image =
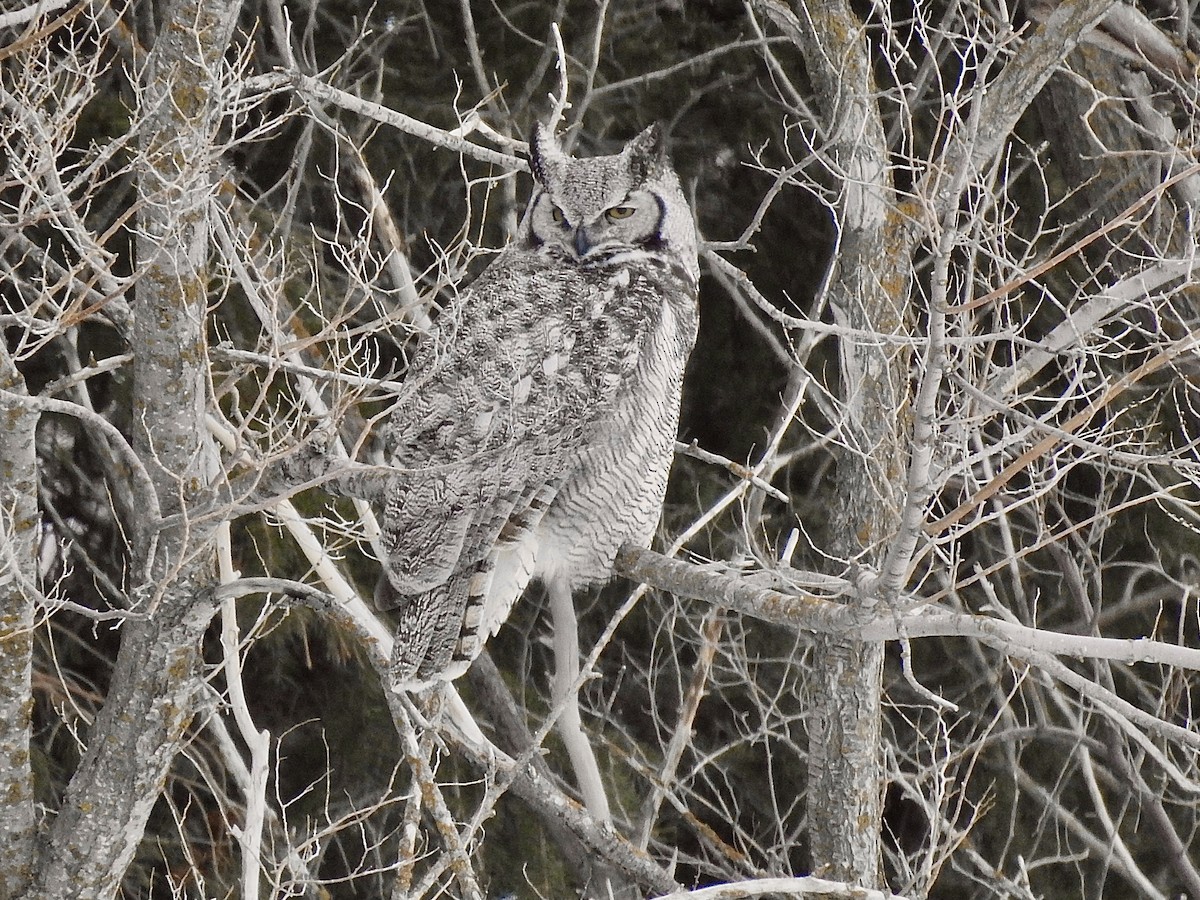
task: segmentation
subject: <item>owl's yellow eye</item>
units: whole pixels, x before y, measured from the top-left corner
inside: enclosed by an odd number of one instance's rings
[[[552,206],[552,217],[554,222],[563,227],[566,223],[566,219],[564,214],[561,209],[556,206]]]
[[[616,206],[606,210],[606,217],[611,221],[616,221],[626,219],[634,214],[635,208],[631,206]]]

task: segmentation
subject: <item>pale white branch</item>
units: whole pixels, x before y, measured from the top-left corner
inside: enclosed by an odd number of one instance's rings
[[[448,131],[433,126],[407,115],[326,84],[318,79],[299,72],[279,72],[275,74],[246,79],[243,83],[244,92],[274,92],[289,86],[310,100],[327,102],[346,110],[393,127],[438,146],[484,162],[495,164],[507,170],[528,171],[528,163],[520,158],[483,147],[465,140]]]
[[[78,1],[76,0],[39,0],[25,7],[0,14],[0,28],[9,28],[19,26],[52,12],[59,10]]]
[[[266,794],[269,769],[270,732],[256,728],[247,703],[242,677],[236,601],[232,596],[221,600],[221,642],[229,703],[240,733],[251,752],[245,819],[240,827],[235,826],[234,832],[241,849],[242,875],[242,897],[246,900],[257,900],[259,895],[262,837],[267,805]],[[234,582],[240,575],[233,569],[229,522],[223,522],[217,529],[217,546],[220,583],[227,584]]]
[[[682,891],[659,896],[658,900],[736,900],[775,894],[781,894],[796,897],[829,897],[847,900],[905,900],[900,895],[810,876],[754,879],[735,882],[688,891]]]

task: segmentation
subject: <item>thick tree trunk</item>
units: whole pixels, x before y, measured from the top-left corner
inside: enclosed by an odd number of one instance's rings
[[[142,106],[139,183],[142,205],[137,252],[139,270],[133,336],[134,363],[133,446],[152,479],[164,521],[127,522],[133,544],[130,599],[138,618],[126,623],[108,697],[90,732],[87,750],[70,784],[39,864],[38,898],[107,897],[116,893],[189,725],[199,689],[199,642],[215,608],[207,592],[214,578],[211,545],[212,526],[187,522],[187,509],[205,490],[215,471],[215,456],[204,426],[206,362],[204,326],[207,300],[211,172],[222,91],[219,79],[238,3],[183,0],[168,11],[147,67]]]
[[[26,393],[24,382],[5,346],[0,345],[0,543],[4,549],[0,561],[0,797],[4,797],[4,811],[0,819],[0,898],[23,897],[31,877],[34,852],[35,823],[30,756],[32,632],[34,624],[32,588],[36,586],[38,517],[35,445],[37,414],[19,402]]]
[[[909,251],[896,224],[887,150],[862,24],[846,3],[796,4],[795,35],[820,104],[828,156],[842,184],[835,212],[840,240],[829,283],[829,301],[839,323],[860,333],[901,334],[904,328]],[[880,736],[883,644],[819,634],[814,640],[814,663],[810,686],[807,811],[814,872],[833,879],[870,887],[882,886],[880,834],[883,780]],[[833,550],[840,558],[878,565],[898,522],[904,455],[902,449],[907,361],[895,344],[845,340],[841,352],[843,396],[848,444],[838,459]]]
[[[830,306],[840,323],[854,332],[904,336],[915,231],[900,218],[902,206],[888,168],[888,148],[878,106],[864,27],[846,2],[796,3],[794,16],[767,0],[757,5],[791,36],[803,54],[823,121],[820,145],[841,188],[835,211],[840,241],[828,285]],[[882,645],[817,635],[810,691],[808,818],[814,870],[829,877],[868,886],[880,886],[880,828],[883,776],[880,752]],[[897,343],[844,340],[841,351],[845,446],[838,463],[833,551],[838,557],[878,567],[901,522],[907,461],[908,359]],[[949,140],[942,167],[929,172],[933,212],[939,219],[959,207],[963,170],[977,171],[999,152],[1018,119],[1064,54],[1103,16],[1113,0],[1082,0],[1061,4],[991,87],[975,130],[962,129]],[[895,592],[901,585],[877,582],[872,594]]]

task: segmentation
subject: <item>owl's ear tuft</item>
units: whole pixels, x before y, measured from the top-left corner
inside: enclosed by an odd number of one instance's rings
[[[646,181],[654,174],[667,165],[666,149],[662,128],[657,122],[645,129],[626,144],[622,154],[627,160],[635,181],[639,183]]]
[[[555,170],[561,165],[563,154],[556,138],[542,123],[536,122],[533,127],[529,141],[529,156],[531,171],[535,179],[545,187],[549,187]]]

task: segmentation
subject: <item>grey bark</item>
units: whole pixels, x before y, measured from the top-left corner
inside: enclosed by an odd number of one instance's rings
[[[140,274],[134,311],[133,447],[150,474],[165,521],[128,522],[133,554],[131,602],[144,617],[126,623],[108,697],[89,734],[87,749],[65,795],[39,863],[35,894],[38,898],[109,897],[116,893],[189,726],[199,689],[199,642],[215,607],[205,588],[214,580],[210,529],[186,524],[188,505],[203,498],[216,461],[204,425],[206,360],[204,330],[208,276],[210,170],[223,93],[215,80],[230,38],[239,3],[184,0],[170,7],[145,71],[138,182],[143,207],[136,250]]]
[[[982,171],[1007,143],[1018,121],[1066,57],[1105,16],[1118,0],[1065,0],[1054,5],[1052,12],[1006,64],[1000,74],[988,85],[978,129],[974,134],[958,132],[943,152],[939,166],[932,168],[927,180],[940,181],[941,190],[933,190],[935,213],[940,218],[958,198],[948,191],[956,174],[964,170]]]
[[[34,622],[32,589],[36,588],[38,517],[35,442],[37,414],[19,402],[26,393],[25,384],[5,346],[0,343],[0,543],[4,543],[0,564],[0,797],[4,797],[4,812],[0,819],[0,898],[22,897],[31,877],[36,824],[30,759],[32,638]]]
[[[827,138],[826,149],[842,180],[837,212],[840,241],[828,286],[830,305],[840,323],[861,332],[900,333],[904,330],[909,248],[901,241],[888,166],[887,146],[862,26],[847,3],[797,4],[794,36],[813,84]],[[866,887],[882,885],[880,834],[883,776],[880,734],[883,644],[820,634],[814,638],[814,665],[809,681],[807,821],[814,874]],[[845,342],[841,348],[843,399],[848,418],[845,426],[856,447],[839,453],[834,506],[834,551],[839,557],[878,564],[885,543],[897,528],[904,460],[901,441],[907,361],[895,345]]]
[[[1096,228],[1120,218],[1123,211],[1163,183],[1164,165],[1160,146],[1147,146],[1148,130],[1130,118],[1128,96],[1137,94],[1143,77],[1121,60],[1095,46],[1077,46],[1065,59],[1071,73],[1063,72],[1048,81],[1046,109],[1055,113],[1042,116],[1042,125],[1055,150],[1055,159],[1064,171],[1066,184],[1079,186],[1066,206],[1071,216],[1079,218],[1085,228]],[[1106,279],[1122,278],[1143,268],[1147,253],[1163,252],[1176,257],[1185,254],[1188,236],[1169,193],[1127,225],[1114,230],[1088,248],[1089,270]]]

